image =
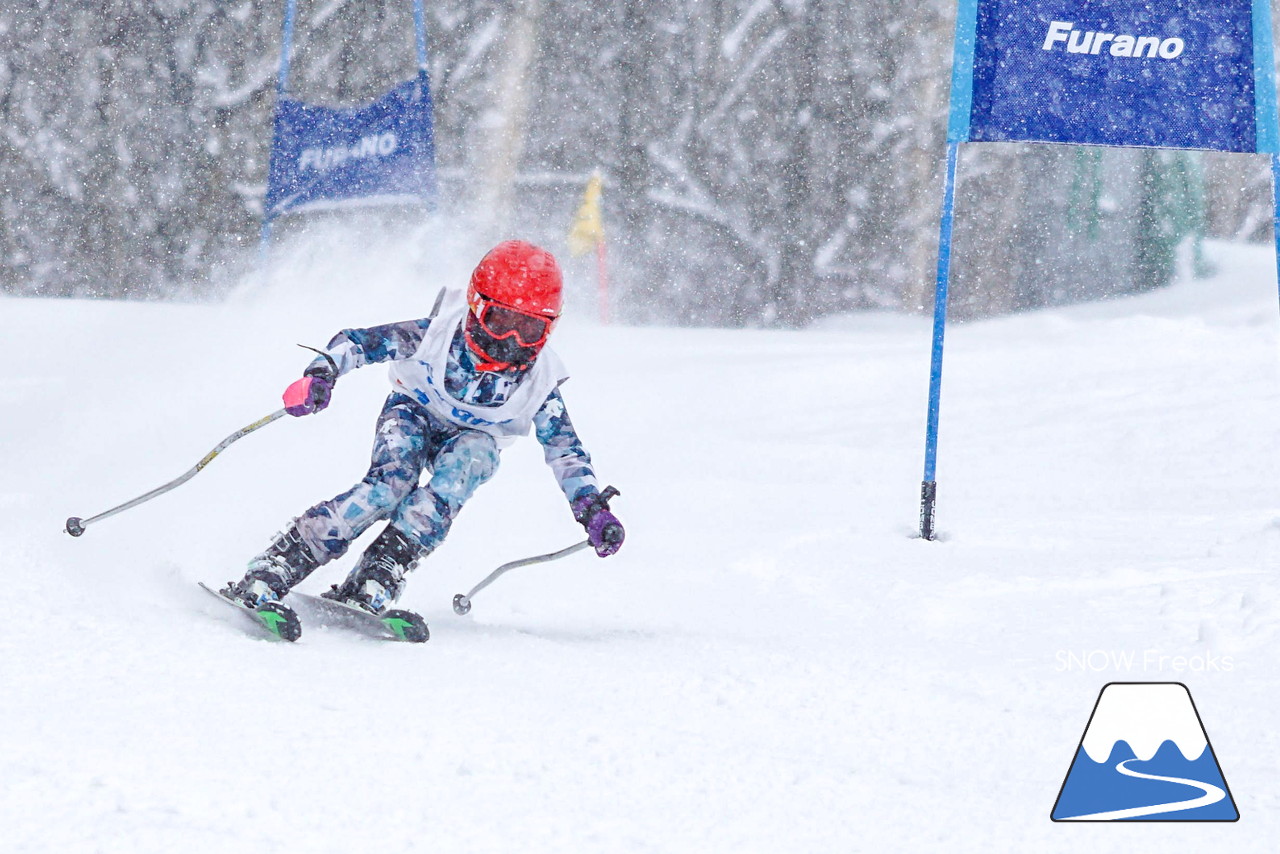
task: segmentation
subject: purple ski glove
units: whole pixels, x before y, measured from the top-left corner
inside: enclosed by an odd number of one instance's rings
[[[318,412],[326,408],[330,400],[334,384],[330,379],[324,376],[305,376],[290,385],[283,394],[283,400],[286,412],[293,416],[303,416]]]
[[[620,521],[609,509],[609,499],[619,494],[618,490],[609,485],[602,493],[593,493],[579,497],[572,505],[575,520],[582,524],[588,535],[588,541],[599,557],[605,557],[615,554],[620,548],[625,538],[625,531]]]

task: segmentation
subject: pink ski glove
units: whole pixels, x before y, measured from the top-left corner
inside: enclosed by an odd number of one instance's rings
[[[322,376],[305,376],[290,385],[283,394],[284,410],[292,416],[304,416],[323,410],[329,403],[333,388],[333,382]]]

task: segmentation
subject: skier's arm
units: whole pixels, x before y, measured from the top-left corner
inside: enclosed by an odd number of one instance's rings
[[[618,493],[611,487],[601,492],[588,454],[572,425],[560,394],[557,388],[548,397],[534,418],[536,435],[544,450],[544,458],[553,471],[562,490],[569,500],[576,521],[583,525],[591,545],[600,557],[612,555],[621,547],[624,537],[623,526],[609,508],[609,497]]]
[[[346,329],[336,335],[303,372],[303,377],[290,385],[283,394],[285,411],[294,416],[308,415],[324,410],[329,403],[334,385],[339,377],[355,369],[371,363],[404,359],[413,356],[421,342],[432,318],[414,320],[363,329]]]
[[[374,363],[400,360],[410,358],[417,350],[431,321],[430,317],[361,329],[344,329],[332,338],[326,348],[326,353],[333,361],[333,365],[323,356],[318,356],[303,373],[312,376],[330,375],[333,380],[358,368]],[[332,376],[334,365],[337,370],[336,376]]]
[[[599,488],[590,457],[577,434],[569,417],[559,390],[555,388],[533,418],[537,439],[543,447],[545,461],[552,470],[560,487],[570,503],[584,496],[598,492]]]

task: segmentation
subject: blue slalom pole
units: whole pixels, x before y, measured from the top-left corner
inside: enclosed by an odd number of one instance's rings
[[[1280,194],[1280,158],[1280,154],[1273,153],[1271,158],[1272,178],[1273,212],[1273,231],[1276,249],[1277,279],[1278,285],[1280,285]]]
[[[936,470],[942,364],[949,282],[954,202],[954,190],[959,142],[948,141],[944,196],[940,224],[939,250],[935,288],[935,300],[924,475],[921,492],[920,534],[923,539],[933,540],[935,535]]]
[[[415,26],[416,43],[419,70],[425,73],[428,69],[428,62],[425,27],[424,6],[423,0],[414,0],[414,6],[413,10]]]
[[[259,258],[259,263],[263,269],[259,272],[265,273],[266,267],[269,260],[268,248],[270,244],[273,228],[273,221],[268,211],[264,211],[263,220],[260,231]]]
[[[277,83],[277,97],[284,97],[287,93],[293,42],[294,26],[296,14],[296,0],[287,0],[283,27],[281,55]]]
[[[283,24],[282,43],[276,90],[277,108],[280,100],[287,96],[296,14],[296,0],[287,0]],[[259,262],[265,270],[268,259],[268,252],[273,229],[273,212],[266,209],[267,196],[264,196],[264,204],[263,219],[260,232],[259,255]],[[270,175],[271,162],[269,157],[268,174]],[[274,120],[273,122],[273,149],[274,147]]]

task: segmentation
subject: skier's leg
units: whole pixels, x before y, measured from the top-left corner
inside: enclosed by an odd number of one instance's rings
[[[431,461],[432,475],[429,482],[414,490],[398,505],[391,522],[365,552],[344,583],[324,595],[354,604],[376,613],[398,598],[403,589],[406,574],[442,542],[459,510],[480,485],[492,477],[499,463],[499,450],[493,437],[477,431],[465,430],[443,442]]]
[[[243,580],[229,588],[230,593],[255,606],[273,598],[281,597],[318,567],[344,554],[352,541],[377,520],[388,516],[415,488],[426,460],[428,422],[422,410],[402,396],[391,395],[378,420],[370,469],[364,478],[352,488],[330,500],[313,506],[278,535],[270,547],[252,559]]]
[[[419,546],[424,554],[433,550],[444,540],[454,519],[479,486],[489,480],[497,470],[500,461],[499,450],[495,439],[486,433],[468,430],[458,434],[442,445],[431,461],[432,476],[426,484],[413,491],[399,506],[392,517],[392,526],[400,530]]]
[[[352,488],[328,501],[315,505],[298,519],[298,529],[303,539],[323,564],[342,556],[352,542],[372,524],[391,515],[397,507],[416,487],[427,460],[431,427],[427,414],[410,400],[400,395],[391,395],[378,420],[370,468],[364,478]]]

